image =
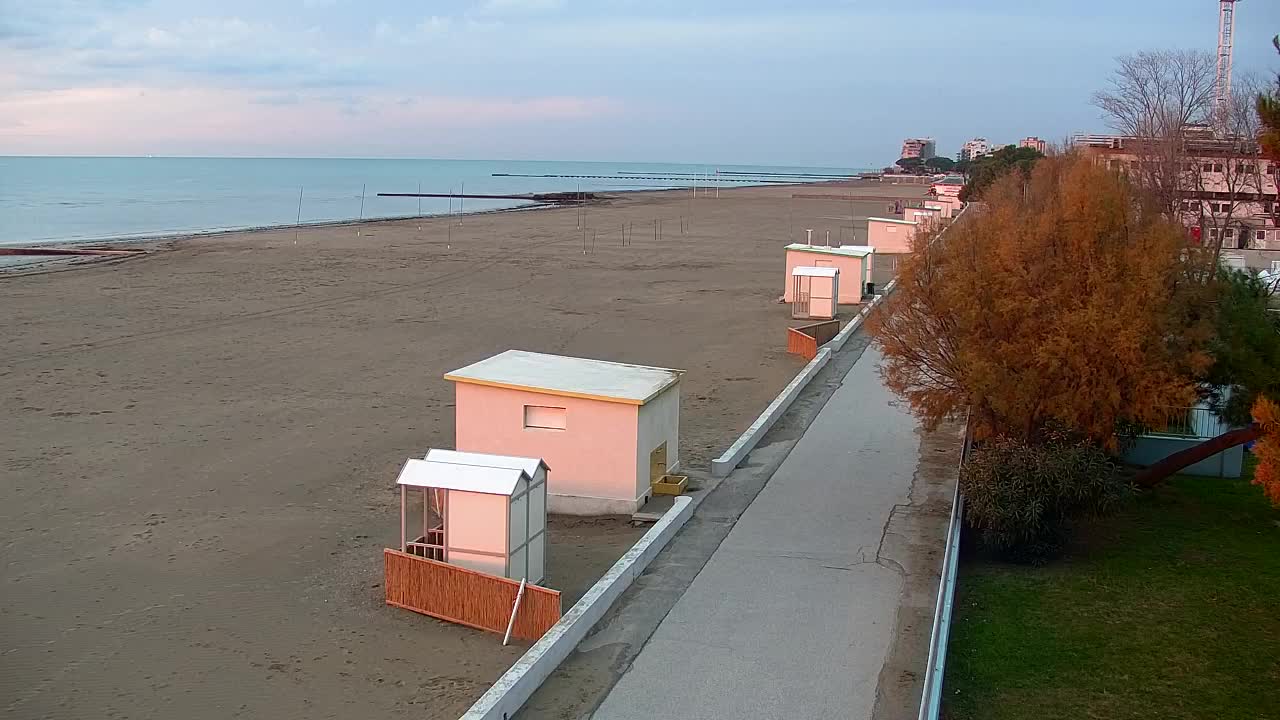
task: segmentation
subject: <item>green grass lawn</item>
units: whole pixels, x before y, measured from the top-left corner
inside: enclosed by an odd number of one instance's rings
[[[1042,568],[1007,565],[972,552],[962,559],[947,664],[944,717],[955,720],[1082,718],[1185,718],[1189,719],[1280,718],[1280,514],[1249,481],[1178,477],[1161,489],[1139,495],[1117,514],[1080,529],[1078,540],[1062,559]]]

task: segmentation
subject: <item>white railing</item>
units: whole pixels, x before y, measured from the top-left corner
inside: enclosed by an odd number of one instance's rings
[[[1168,408],[1164,422],[1152,426],[1143,436],[1171,436],[1204,439],[1215,437],[1230,430],[1231,426],[1220,418],[1216,412],[1206,407],[1186,407],[1182,408]]]

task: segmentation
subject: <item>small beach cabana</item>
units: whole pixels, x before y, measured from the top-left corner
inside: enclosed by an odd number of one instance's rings
[[[798,266],[792,270],[793,285],[792,290],[792,317],[799,319],[834,319],[838,311],[839,283],[839,269],[835,267],[820,267]]]
[[[546,495],[548,466],[540,459],[432,449],[423,460],[409,459],[396,479],[401,491],[401,548],[403,552],[501,577],[538,583],[543,580],[546,558]],[[410,492],[422,492],[421,534],[409,532],[416,520],[409,517]]]
[[[660,368],[515,350],[510,350],[444,375],[455,384],[455,445],[464,452],[509,453],[542,458],[556,470],[548,479],[548,507],[551,512],[578,515],[631,514],[640,508],[652,494],[651,484],[679,468],[680,371]]]

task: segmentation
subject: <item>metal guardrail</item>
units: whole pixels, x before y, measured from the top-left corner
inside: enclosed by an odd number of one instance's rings
[[[942,703],[942,692],[945,676],[945,667],[956,581],[964,502],[957,479],[943,559],[943,564],[934,616],[920,709],[918,716],[919,720],[938,720]],[[966,431],[960,464],[962,468],[970,452],[972,441],[972,434],[966,417]]]

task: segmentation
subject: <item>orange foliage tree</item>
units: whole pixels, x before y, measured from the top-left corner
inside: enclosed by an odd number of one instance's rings
[[[1004,436],[1034,442],[1056,424],[1113,448],[1118,420],[1156,425],[1167,421],[1169,408],[1190,405],[1196,398],[1195,380],[1212,362],[1203,348],[1211,333],[1210,323],[1197,316],[1195,294],[1204,288],[1188,257],[1185,230],[1163,218],[1157,207],[1123,177],[1071,153],[1039,161],[1028,179],[1013,173],[994,183],[984,195],[984,203],[946,230],[945,236],[923,232],[899,271],[898,288],[874,313],[868,326],[884,352],[881,370],[888,386],[904,398],[927,426],[968,407],[980,434]]]
[[[1264,396],[1260,396],[1255,402],[1252,409],[1252,416],[1260,436],[1253,448],[1253,452],[1258,459],[1258,465],[1254,474],[1253,483],[1262,487],[1266,495],[1273,505],[1280,506],[1280,406]]]

